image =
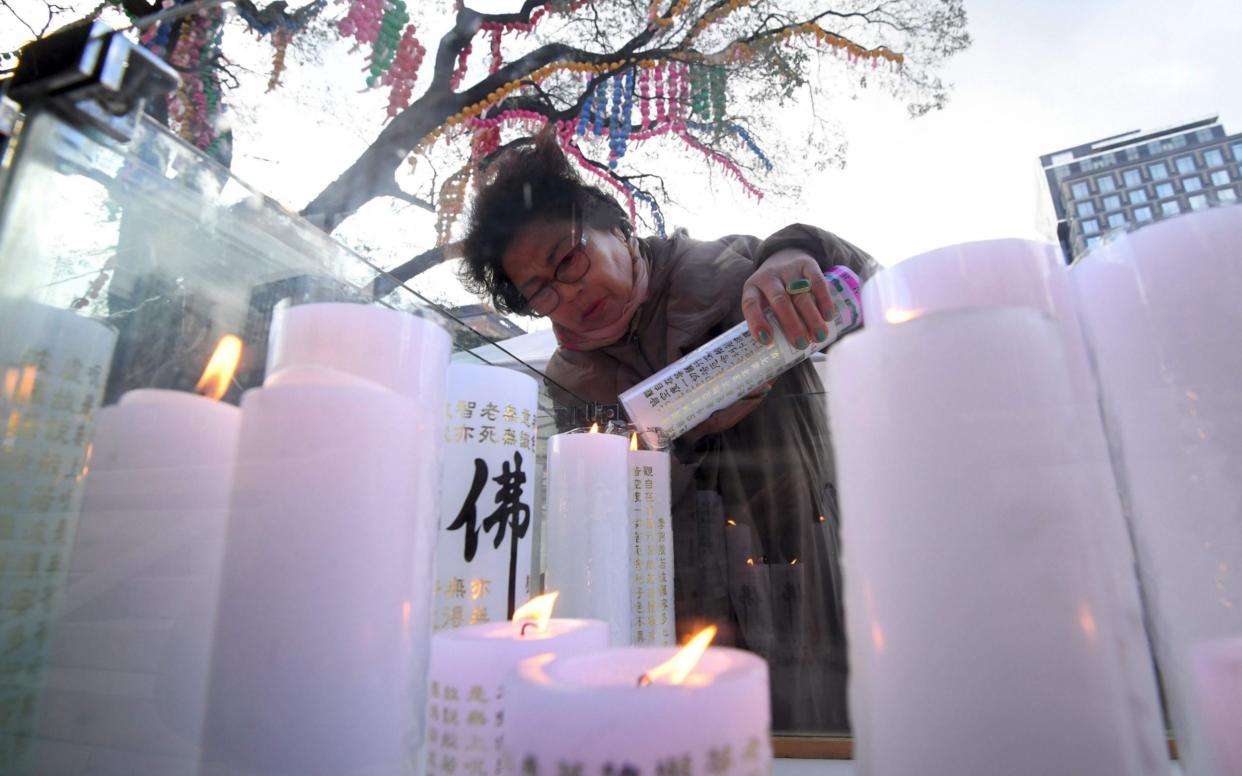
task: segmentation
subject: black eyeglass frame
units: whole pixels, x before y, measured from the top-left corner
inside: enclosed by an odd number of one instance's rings
[[[569,284],[581,280],[590,270],[592,263],[590,253],[586,250],[587,242],[587,232],[581,218],[575,217],[573,223],[578,236],[566,253],[557,261],[552,280],[542,285],[529,297],[515,286],[516,298],[515,313],[529,317],[546,317],[556,310],[561,300],[560,294],[554,287],[555,283]],[[581,272],[572,277],[566,277],[563,270],[568,268],[576,253],[580,253],[585,261]],[[542,311],[535,309],[531,300],[546,292],[551,294],[555,297],[553,303]]]

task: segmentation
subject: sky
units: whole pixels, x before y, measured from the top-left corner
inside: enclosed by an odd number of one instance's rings
[[[1134,129],[1150,130],[1218,114],[1229,132],[1242,132],[1242,93],[1237,46],[1242,37],[1242,3],[1237,0],[1077,0],[966,0],[972,47],[952,60],[942,75],[954,85],[947,108],[917,119],[908,119],[903,104],[878,91],[821,106],[840,127],[849,145],[844,169],[805,172],[800,197],[768,197],[760,204],[698,163],[686,168],[711,194],[665,206],[668,221],[708,240],[731,231],[765,235],[794,220],[818,225],[848,239],[887,265],[944,245],[998,237],[1051,238],[1051,203],[1037,161],[1041,154]],[[361,89],[363,59],[345,40],[313,53],[337,76],[327,88],[322,67],[290,67],[279,90],[263,91],[272,53],[268,45],[248,47],[252,60],[237,47],[237,66],[255,72],[230,119],[237,134],[234,173],[295,211],[358,156],[378,130],[387,94]],[[376,201],[333,233],[380,266],[395,267],[431,244],[431,215],[407,206],[394,219],[391,201]],[[415,286],[429,297],[456,304],[473,301],[456,282],[450,265],[420,276]],[[799,132],[809,107],[793,108],[781,120],[791,134]],[[515,0],[474,0],[480,10],[512,7]],[[5,44],[17,32],[6,17],[0,26]],[[761,187],[778,190],[781,180],[759,180]],[[438,31],[427,29],[423,39],[433,40]]]
[[[949,244],[1002,237],[1051,239],[1052,207],[1037,159],[1042,154],[1135,129],[1155,129],[1218,114],[1229,132],[1242,132],[1242,64],[1237,53],[1242,34],[1242,2],[1221,0],[1191,0],[1174,4],[1147,0],[1027,0],[968,0],[969,30],[975,43],[951,62],[944,76],[955,85],[946,109],[918,119],[907,118],[901,105],[878,93],[836,108],[849,143],[845,170],[828,170],[805,183],[802,201],[755,206],[738,195],[672,217],[703,236],[735,230],[764,234],[792,220],[806,221],[833,231],[868,251],[885,265]]]

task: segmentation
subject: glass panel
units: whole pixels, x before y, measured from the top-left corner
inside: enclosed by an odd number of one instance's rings
[[[1110,192],[1116,189],[1115,181],[1112,175],[1097,176],[1096,181],[1099,192],[1104,193]]]
[[[1135,168],[1126,170],[1123,173],[1123,177],[1126,187],[1139,187],[1142,183],[1141,171]]]
[[[1090,195],[1088,184],[1084,181],[1079,181],[1072,184],[1071,189],[1073,197],[1078,198],[1083,198]]]
[[[1188,174],[1194,172],[1196,168],[1195,160],[1193,156],[1188,155],[1176,158],[1175,162],[1177,171],[1183,174]]]
[[[1113,210],[1121,207],[1122,204],[1120,195],[1112,194],[1114,195],[1109,195],[1103,198],[1103,208],[1106,210]]]
[[[1221,189],[1218,189],[1216,193],[1218,201],[1222,202],[1233,202],[1237,201],[1237,195],[1235,190],[1231,188],[1225,188]]]
[[[1156,197],[1166,197],[1173,196],[1174,192],[1173,184],[1168,182],[1156,184]]]
[[[1166,216],[1176,215],[1181,212],[1181,204],[1176,200],[1168,200],[1160,203],[1162,214]]]
[[[0,566],[2,656],[0,660],[0,772],[42,774],[74,752],[119,763],[115,772],[184,772],[198,757],[213,632],[245,652],[282,638],[286,669],[310,658],[335,671],[361,670],[343,657],[331,627],[365,641],[384,622],[410,621],[410,583],[430,591],[438,513],[427,499],[441,487],[431,441],[466,429],[489,454],[505,458],[488,472],[480,530],[493,539],[501,506],[516,511],[503,552],[529,571],[517,577],[518,595],[539,584],[542,483],[547,440],[557,426],[550,394],[555,390],[564,423],[587,412],[572,390],[547,382],[521,355],[462,323],[236,178],[147,118],[127,145],[104,139],[42,111],[27,118],[0,213]],[[529,379],[529,407],[479,403],[476,422],[443,415],[443,379],[451,359],[454,364],[498,364]],[[222,707],[256,709],[254,746],[288,732],[305,730],[309,720],[273,697],[261,702],[244,688],[218,683]],[[421,604],[399,649],[367,656],[396,687],[425,652],[432,616]],[[303,563],[306,578],[327,586],[314,612],[282,608],[277,573]],[[203,370],[222,341],[237,349],[237,371],[219,385],[220,401],[196,395]],[[411,699],[383,719],[401,743],[422,713]],[[229,552],[261,552],[234,574],[221,572],[227,533]],[[468,596],[506,587],[501,576],[464,578]],[[218,600],[249,600],[265,611],[259,618],[216,602],[218,590],[244,591]],[[269,679],[303,685],[307,677],[276,672]],[[160,709],[169,703],[176,713],[164,726]],[[214,677],[235,676],[217,659]],[[490,482],[511,473],[504,493]],[[464,618],[480,615],[476,599]],[[340,747],[357,744],[342,731]],[[133,763],[160,762],[153,771]]]
[[[1164,179],[1168,177],[1168,170],[1167,165],[1163,162],[1159,162],[1148,165],[1148,170],[1151,178],[1154,180]]]
[[[1136,204],[1145,202],[1149,199],[1145,189],[1134,189],[1127,192],[1131,203]]]
[[[1139,207],[1134,209],[1134,217],[1137,222],[1146,222],[1152,220],[1152,213],[1151,208],[1147,206]]]
[[[1099,225],[1097,219],[1085,219],[1081,223],[1083,233],[1088,235],[1097,233],[1099,230]]]
[[[1219,186],[1228,184],[1230,181],[1230,174],[1228,170],[1216,170],[1211,173],[1211,180],[1213,184]]]
[[[1213,148],[1205,151],[1204,154],[1204,159],[1205,165],[1210,167],[1215,166],[1219,166],[1224,164],[1224,158],[1222,150],[1218,148]]]
[[[1126,223],[1125,213],[1111,213],[1108,217],[1108,223],[1110,230],[1124,226]]]
[[[1094,214],[1095,210],[1093,202],[1089,200],[1076,203],[1076,211],[1079,216],[1089,216]]]
[[[1191,210],[1199,210],[1205,208],[1208,203],[1206,195],[1200,194],[1189,196],[1189,206]]]
[[[1182,187],[1187,192],[1195,192],[1202,189],[1202,181],[1200,177],[1196,175],[1197,176],[1190,176],[1182,179]]]

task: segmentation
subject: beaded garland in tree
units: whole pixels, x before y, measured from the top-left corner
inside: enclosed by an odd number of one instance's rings
[[[522,79],[508,82],[446,119],[442,125],[420,140],[413,154],[417,154],[443,136],[459,137],[462,130],[471,131],[471,156],[478,160],[499,148],[503,129],[516,123],[537,125],[548,121],[543,114],[533,111],[507,110],[497,115],[488,115],[496,106],[527,84],[539,84],[560,73],[583,74],[588,89],[576,119],[556,124],[565,152],[583,168],[609,184],[624,197],[633,216],[636,199],[651,208],[653,218],[663,233],[663,217],[651,195],[638,189],[614,171],[632,143],[671,133],[737,181],[747,193],[761,200],[763,194],[727,156],[705,145],[689,132],[727,130],[753,154],[764,169],[772,170],[772,164],[747,130],[728,119],[728,66],[746,63],[775,45],[788,44],[796,37],[814,36],[816,43],[845,54],[850,63],[886,61],[900,68],[904,58],[884,47],[868,49],[809,22],[748,42],[736,42],[710,55],[684,50],[673,59],[649,60],[624,59],[613,62],[553,62],[535,70]],[[542,8],[526,23],[488,23],[479,27],[490,34],[490,72],[496,72],[503,61],[499,45],[504,32],[531,30],[542,15]],[[464,181],[443,188],[446,197],[438,225],[440,239],[445,241],[462,204],[453,192],[467,188]],[[588,134],[608,137],[607,167],[588,159],[573,139]],[[691,28],[687,42],[718,20],[750,4],[751,0],[733,0],[710,11]],[[661,3],[657,0],[650,7],[657,26],[666,27],[688,7],[688,0],[675,0],[665,17],[658,16]],[[468,43],[459,54],[452,87],[459,88],[472,48]],[[636,91],[641,116],[635,132],[633,111]],[[531,134],[532,126],[519,128],[520,134]]]

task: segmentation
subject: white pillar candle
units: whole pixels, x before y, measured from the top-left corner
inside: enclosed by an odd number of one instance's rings
[[[628,457],[630,496],[630,536],[629,540],[633,601],[631,643],[637,645],[670,646],[676,644],[675,611],[673,592],[674,551],[671,526],[670,461],[668,452],[636,450],[637,438],[633,435]]]
[[[0,664],[0,731],[32,731],[38,690],[43,683],[55,620],[60,606],[82,497],[83,475],[116,340],[116,332],[99,321],[23,298],[0,298],[0,646],[4,656]],[[29,747],[30,737],[11,737],[0,745],[0,761]],[[5,291],[13,291],[12,276],[4,274]],[[17,265],[31,267],[36,261]]]
[[[1095,249],[1070,271],[1085,331],[1098,372],[1105,415],[1127,490],[1135,544],[1172,723],[1184,769],[1192,776],[1208,774],[1205,734],[1194,697],[1189,655],[1193,643],[1242,635],[1242,537],[1238,516],[1240,489],[1237,474],[1242,463],[1242,360],[1235,335],[1242,326],[1242,265],[1237,259],[1242,237],[1242,209],[1234,207],[1201,211],[1147,227]]]
[[[1205,755],[1204,762],[1210,757],[1213,764],[1204,772],[1222,776],[1242,773],[1242,636],[1199,642],[1191,647],[1189,658],[1195,681],[1199,715],[1203,722]]]
[[[507,621],[532,592],[530,570],[535,521],[535,490],[540,478],[536,455],[538,385],[533,378],[506,368],[472,364],[454,364],[449,367],[446,400],[441,516],[437,555],[433,626],[436,630],[486,622]]]
[[[730,648],[709,648],[683,684],[671,685],[657,682],[638,687],[638,678],[675,654],[675,648],[629,647],[574,657],[540,656],[525,660],[505,684],[505,757],[511,772],[529,776],[553,776],[571,772],[585,774],[765,774],[771,771],[770,716],[767,663],[754,654]]]
[[[553,654],[565,657],[603,650],[608,646],[607,625],[601,621],[553,618],[542,627],[533,622],[491,622],[437,633],[432,637],[427,699],[427,747],[426,772],[429,776],[463,774],[498,774],[502,772],[500,741],[503,737],[502,686],[504,678],[524,659],[541,654]]]
[[[422,736],[438,495],[444,388],[449,336],[433,324],[386,310],[396,327],[421,327],[420,379],[433,385],[426,400],[417,400],[374,383],[335,379],[333,368],[321,372],[322,383],[300,380],[247,391],[242,400],[242,421],[224,567],[206,732],[207,759],[264,774],[408,773]],[[341,349],[355,341],[351,330],[338,331]]]
[[[239,408],[187,392],[146,389],[127,392],[116,405],[100,410],[70,570],[70,579],[49,664],[54,676],[64,674],[45,695],[37,735],[126,758],[128,773],[156,773],[173,762],[195,763],[201,737],[227,511],[240,416]],[[60,747],[40,747],[39,755],[55,757]],[[36,771],[48,765],[36,761]]]
[[[427,402],[433,400],[432,391],[444,395],[444,373],[426,369],[428,349],[438,350],[441,330],[424,319],[383,307],[349,303],[311,303],[280,308],[274,313],[269,338],[265,385],[291,368],[304,372],[326,369],[376,383],[401,394]]]
[[[1103,590],[1089,551],[1086,524],[1106,484],[1083,469],[1082,410],[1075,402],[1054,323],[1040,312],[1011,308],[927,314],[900,326],[868,327],[829,352],[829,404],[842,503],[845,607],[851,667],[850,704],[860,769],[887,776],[926,773],[928,763],[940,763],[959,776],[1077,773],[1142,773],[1142,754],[1117,657],[1113,621],[1101,615]]]
[[[899,324],[930,312],[977,308],[1022,307],[1041,311],[1053,319],[1066,361],[1073,395],[1086,414],[1079,432],[1081,467],[1104,484],[1117,482],[1098,407],[1098,387],[1092,373],[1068,271],[1058,245],[1018,239],[999,239],[950,246],[909,258],[873,276],[863,288],[862,300],[869,327]],[[1124,664],[1134,728],[1143,752],[1142,774],[1164,773],[1167,767],[1166,733],[1135,568],[1135,556],[1117,486],[1091,489],[1099,502],[1084,515],[1092,536],[1091,547],[1099,558],[1098,568],[1108,592],[1101,615],[1116,621],[1117,657]]]
[[[546,588],[559,591],[558,612],[568,616],[603,620],[607,623],[612,644],[627,644],[631,635],[632,584],[630,552],[632,541],[628,504],[630,499],[627,472],[628,441],[624,436],[600,433],[565,433],[552,436],[548,445],[548,467]]]

